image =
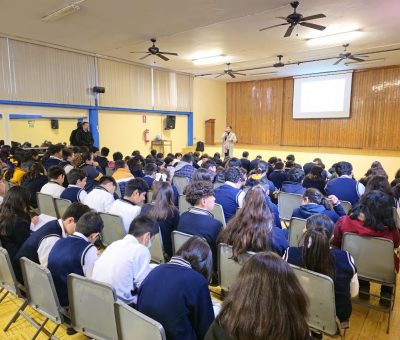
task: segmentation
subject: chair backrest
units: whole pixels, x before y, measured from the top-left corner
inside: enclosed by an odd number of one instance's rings
[[[149,190],[146,195],[146,201],[147,203],[151,203],[153,199],[153,191],[151,190]]]
[[[343,208],[346,213],[348,213],[352,207],[352,204],[350,202],[346,201],[340,201]]]
[[[295,194],[283,192],[282,191],[278,193],[278,206],[280,218],[287,221],[291,219],[293,211],[293,210],[301,206],[302,195]]]
[[[91,280],[85,277],[74,274],[68,275],[68,294],[69,298],[72,327],[76,330],[83,333],[89,337],[100,339],[118,339],[114,310],[115,293],[112,287],[106,284]]]
[[[289,246],[296,246],[294,247],[300,246],[304,243],[303,242],[299,243],[301,240],[304,233],[304,229],[306,224],[306,220],[297,218],[292,218],[290,219],[289,230]]]
[[[396,229],[400,229],[400,218],[399,214],[397,210],[397,208],[393,208],[393,215],[396,227],[398,228]]]
[[[37,196],[38,206],[41,214],[43,214],[51,216],[58,218],[56,207],[54,202],[54,198],[50,195],[38,192],[36,194]]]
[[[193,235],[188,234],[178,231],[172,231],[172,242],[173,254],[177,254],[176,253],[185,242],[193,236]]]
[[[342,242],[342,249],[348,251],[354,259],[357,270],[358,276],[365,279],[382,283],[394,284],[396,276],[394,264],[394,246],[392,241],[384,238],[364,237],[351,233],[345,233]]]
[[[18,285],[10,259],[7,250],[3,248],[0,248],[0,287],[5,289],[11,293],[15,295],[19,295],[19,290]]]
[[[215,203],[213,211],[214,218],[221,222],[224,229],[226,226],[226,222],[222,205]]]
[[[218,264],[219,278],[219,282],[221,289],[225,291],[229,291],[233,283],[234,283],[239,272],[244,263],[255,253],[253,252],[249,252],[242,254],[239,258],[239,262],[234,261],[232,258],[232,247],[228,245],[224,244],[218,244]]]
[[[56,209],[58,216],[58,218],[61,218],[65,212],[72,203],[70,200],[59,198],[54,198]]]
[[[119,340],[141,339],[146,340],[165,340],[166,338],[164,330],[162,325],[156,321],[150,318],[120,301],[114,303],[115,314],[118,336]]]
[[[180,177],[174,176],[172,182],[173,180],[173,183],[176,187],[179,194],[182,195],[184,192],[185,187],[189,184],[189,179],[186,177]]]
[[[23,276],[26,290],[28,303],[36,310],[51,320],[60,325],[63,319],[61,312],[61,308],[55,288],[52,276],[48,269],[35,263],[27,258],[23,257],[20,261]]]
[[[184,214],[183,213],[188,211],[192,206],[186,201],[186,196],[184,195],[179,195],[178,204],[180,214]]]
[[[165,263],[164,249],[163,247],[161,234],[160,230],[154,237],[152,241],[150,250],[151,256],[151,261],[157,263]]]
[[[338,328],[336,317],[336,315],[334,284],[331,278],[327,276],[301,268],[292,265],[292,267],[303,289],[306,293],[309,299],[309,303],[308,312],[309,314],[307,322],[310,328],[317,330],[329,335],[333,336],[337,334]]]
[[[104,227],[102,233],[102,238],[104,245],[108,245],[115,241],[123,238],[126,234],[126,232],[121,217],[119,216],[106,213],[100,213],[100,217],[103,219]]]

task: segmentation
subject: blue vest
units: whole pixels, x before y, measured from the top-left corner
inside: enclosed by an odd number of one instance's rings
[[[56,236],[60,238],[62,237],[62,230],[59,224],[58,220],[54,220],[48,222],[36,231],[32,233],[29,237],[23,244],[17,253],[16,257],[18,260],[23,257],[27,258],[34,262],[39,264],[39,260],[37,251],[43,239],[49,236]]]
[[[359,199],[358,186],[358,182],[351,178],[342,177],[333,179],[327,183],[326,187],[326,191],[327,195],[336,195],[339,200],[348,201],[353,205],[357,203]]]
[[[222,205],[224,212],[226,222],[235,215],[236,211],[239,206],[238,201],[238,197],[242,190],[238,189],[226,184],[225,184],[215,189],[215,193],[216,203]]]
[[[56,242],[51,251],[48,258],[48,268],[51,272],[57,293],[61,306],[69,306],[67,282],[67,278],[69,274],[73,273],[84,276],[83,268],[85,255],[93,245],[79,236],[72,235],[65,238],[63,238]]]
[[[44,162],[44,166],[47,171],[51,166],[56,166],[60,165],[61,160],[54,158],[50,158],[48,159]]]
[[[72,202],[80,202],[79,197],[79,195],[82,190],[81,188],[77,187],[68,187],[61,193],[60,198],[69,200]]]

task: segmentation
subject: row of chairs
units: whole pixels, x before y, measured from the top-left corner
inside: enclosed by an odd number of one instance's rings
[[[57,218],[61,218],[67,208],[71,205],[71,201],[65,199],[59,198],[55,198],[50,195],[38,192],[37,193],[37,200],[40,213],[51,216]]]
[[[88,336],[98,339],[118,339],[122,340],[131,339],[134,333],[135,339],[142,340],[150,339],[159,340],[165,340],[165,333],[162,325],[130,307],[121,301],[117,301],[115,292],[111,286],[74,274],[68,276],[68,292],[70,303],[70,307],[68,311],[61,307],[57,295],[51,274],[49,270],[25,258],[21,258],[21,266],[25,284],[24,288],[16,281],[13,269],[7,252],[4,248],[0,248],[0,292],[5,292],[0,299],[0,304],[9,293],[23,300],[22,304],[4,329],[6,333],[10,327],[21,315],[37,329],[32,339],[36,339],[41,332],[45,333],[49,339],[56,339],[55,334],[59,327],[63,323]],[[40,323],[30,317],[25,310],[28,305],[44,317],[44,321]],[[44,327],[50,319],[55,325],[50,332]]]

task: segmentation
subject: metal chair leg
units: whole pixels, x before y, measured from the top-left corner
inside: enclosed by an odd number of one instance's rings
[[[4,329],[4,332],[8,332],[7,331],[11,325],[13,323],[17,320],[21,313],[28,305],[28,303],[29,302],[25,301],[24,302],[19,308],[12,318],[9,322]]]
[[[56,326],[51,333],[48,338],[49,340],[53,338],[54,336],[54,335],[58,329],[60,325],[61,324],[57,324]]]
[[[35,334],[32,338],[32,340],[35,340],[42,330],[46,324],[49,319],[47,317],[37,330]]]

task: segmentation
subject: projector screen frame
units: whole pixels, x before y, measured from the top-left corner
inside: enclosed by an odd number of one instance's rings
[[[317,119],[350,119],[351,117],[352,82],[353,70],[346,71],[323,73],[313,74],[301,76],[293,77],[294,81],[293,84],[293,96],[292,115],[292,119],[298,120]],[[307,79],[309,78],[317,78],[321,79],[325,78],[329,79],[342,78],[346,78],[345,87],[345,91],[343,100],[344,106],[343,104],[344,110],[340,111],[335,111],[325,112],[321,111],[317,112],[306,112],[302,113],[295,109],[301,107],[301,79]],[[349,110],[345,110],[346,107]]]

